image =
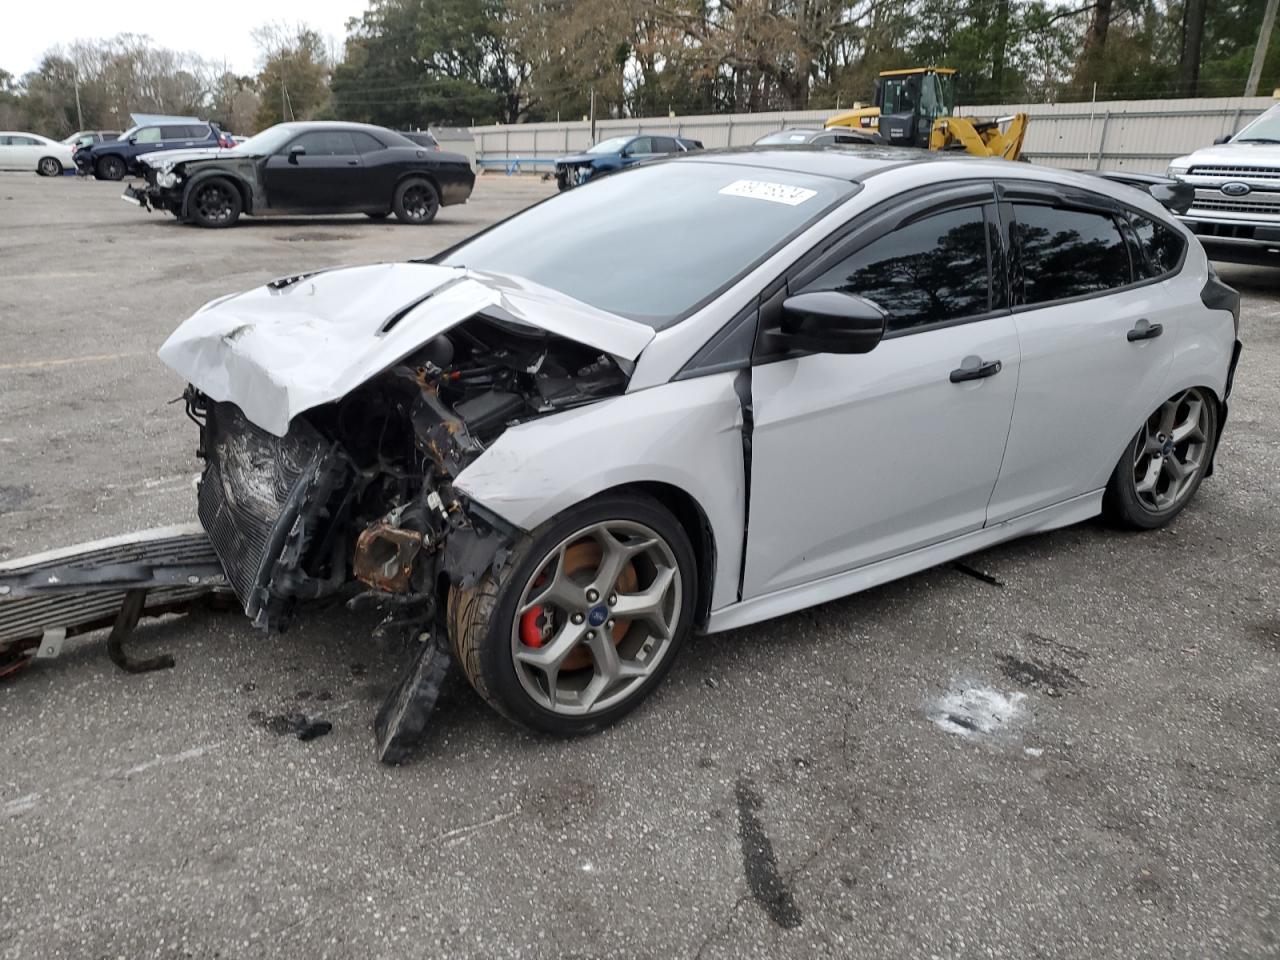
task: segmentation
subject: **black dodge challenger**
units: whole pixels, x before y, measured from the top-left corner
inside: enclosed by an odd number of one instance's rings
[[[364,124],[333,122],[296,122],[274,125],[231,149],[209,149],[155,153],[139,158],[147,185],[127,188],[122,199],[153,209],[169,210],[181,221],[205,227],[228,227],[244,215],[283,215],[363,213],[377,220],[391,213],[407,224],[430,224],[441,206],[467,202],[474,184],[474,174],[465,156],[427,149],[386,128]]]

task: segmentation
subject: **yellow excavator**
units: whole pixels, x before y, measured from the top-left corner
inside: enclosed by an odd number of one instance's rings
[[[964,150],[972,155],[1019,160],[1028,122],[1027,113],[1017,113],[1007,117],[989,118],[955,116],[955,69],[929,66],[880,72],[876,85],[875,105],[843,112],[827,120],[824,127],[850,128],[877,132],[888,144],[942,150]]]

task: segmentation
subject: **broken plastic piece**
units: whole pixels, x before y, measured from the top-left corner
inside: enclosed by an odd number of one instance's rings
[[[397,765],[409,759],[425,729],[449,667],[450,655],[433,637],[418,645],[397,687],[386,700],[377,715],[374,725],[378,758],[384,764]]]

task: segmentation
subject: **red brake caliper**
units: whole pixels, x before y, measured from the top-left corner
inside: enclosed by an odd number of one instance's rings
[[[543,606],[535,605],[521,616],[519,629],[521,642],[528,647],[539,648],[543,645],[543,625],[539,622],[543,616]]]

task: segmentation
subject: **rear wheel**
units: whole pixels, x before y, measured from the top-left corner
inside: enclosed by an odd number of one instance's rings
[[[229,227],[237,221],[242,209],[242,202],[239,190],[228,180],[219,176],[198,182],[192,189],[187,201],[188,214],[193,222],[202,227],[215,228]]]
[[[427,224],[434,220],[439,208],[439,197],[433,185],[424,179],[410,179],[399,185],[395,193],[392,206],[397,219],[404,223],[419,225]]]
[[[473,687],[500,713],[529,728],[561,736],[589,733],[614,722],[638,705],[661,680],[691,630],[698,577],[692,548],[682,525],[656,501],[639,494],[603,496],[579,505],[538,528],[497,575],[490,570],[472,590],[452,589],[449,600],[449,631],[455,654]]]
[[[1113,471],[1104,496],[1104,508],[1109,516],[1120,525],[1135,529],[1153,529],[1166,525],[1186,506],[1200,485],[1214,447],[1218,425],[1218,407],[1213,396],[1201,388],[1192,388],[1171,397],[1151,415],[1137,433]]]
[[[98,160],[95,169],[97,179],[113,181],[119,181],[125,176],[126,168],[124,161],[120,158],[115,156],[107,156]]]
[[[60,176],[63,171],[63,167],[60,161],[53,157],[44,157],[39,162],[37,166],[37,171],[39,175],[49,177]]]

